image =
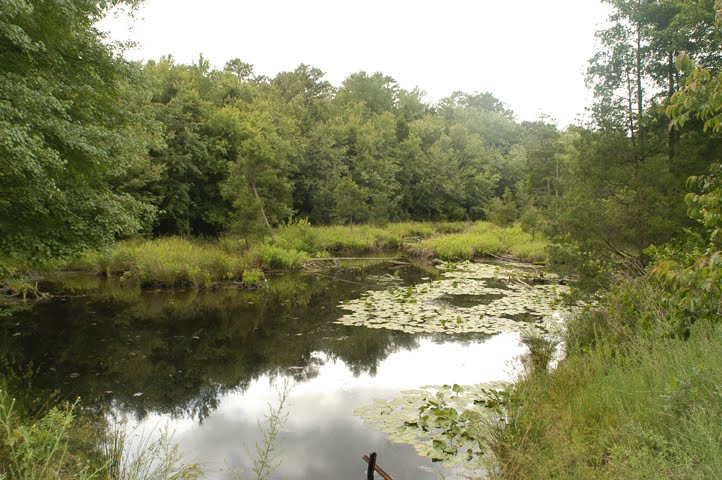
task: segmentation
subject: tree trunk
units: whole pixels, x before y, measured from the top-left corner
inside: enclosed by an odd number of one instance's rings
[[[630,72],[628,67],[626,73],[628,101],[628,118],[631,143],[633,148],[636,148],[636,139],[634,122],[633,101],[633,90],[632,81],[630,77]]]
[[[275,237],[271,226],[268,219],[264,208],[263,203],[257,191],[255,184],[255,182],[251,180],[250,183],[255,196],[260,208],[264,221],[269,231],[272,239],[275,243]]]
[[[639,154],[639,159],[642,160],[645,155],[645,143],[644,132],[641,125],[643,112],[643,100],[642,77],[641,29],[641,25],[637,22],[636,27],[636,85],[637,89],[636,93],[637,99],[637,129],[639,140],[640,151]]]
[[[674,52],[670,50],[668,53],[668,99],[669,101],[675,92],[675,75],[676,69],[674,61]],[[675,152],[675,131],[673,128],[669,128],[668,135],[668,158],[671,162],[674,158]]]

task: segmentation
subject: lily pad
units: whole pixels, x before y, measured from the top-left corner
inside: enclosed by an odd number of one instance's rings
[[[499,410],[493,407],[499,404],[505,384],[499,382],[470,386],[452,385],[426,386],[419,389],[402,392],[400,396],[389,399],[376,399],[369,405],[356,409],[354,414],[378,430],[387,434],[392,442],[408,444],[414,447],[419,454],[441,462],[447,467],[452,467],[463,463],[466,467],[480,467],[487,446],[480,444],[486,419],[492,421],[499,417]]]
[[[532,286],[518,278],[529,278],[530,272],[519,267],[467,262],[457,264],[445,264],[440,267],[443,271],[441,279],[415,285],[403,286],[389,286],[386,290],[365,292],[361,298],[343,303],[339,307],[348,312],[335,323],[373,328],[383,328],[411,333],[485,333],[489,334],[534,329],[543,332],[551,330],[568,312],[558,306],[558,296],[568,290],[567,286],[545,284]]]

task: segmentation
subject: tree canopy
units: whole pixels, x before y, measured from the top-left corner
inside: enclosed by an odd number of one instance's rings
[[[140,64],[125,61],[94,26],[109,8],[119,5],[136,7],[135,1],[61,2],[5,0],[0,11],[0,228],[0,253],[4,264],[38,265],[133,235],[220,235],[231,231],[246,237],[270,235],[274,227],[296,218],[307,218],[314,224],[376,222],[399,220],[492,220],[502,223],[521,222],[524,228],[542,232],[566,247],[560,261],[577,258],[645,264],[647,246],[674,238],[682,228],[697,228],[681,203],[687,176],[701,174],[720,159],[719,139],[702,135],[699,129],[669,130],[665,109],[691,77],[673,61],[682,50],[704,62],[713,77],[722,63],[716,41],[711,0],[608,0],[613,12],[607,27],[596,34],[601,46],[589,63],[588,80],[595,93],[591,123],[560,130],[546,118],[521,123],[501,100],[486,92],[456,92],[435,103],[426,102],[422,90],[403,90],[393,78],[381,72],[356,72],[334,87],[320,69],[304,64],[270,78],[255,72],[254,66],[236,57],[217,69],[202,57],[188,65],[166,57]],[[719,122],[718,117],[700,118],[688,109],[676,117],[677,124]]]

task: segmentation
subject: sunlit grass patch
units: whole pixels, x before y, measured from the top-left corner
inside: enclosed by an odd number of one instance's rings
[[[365,225],[347,226],[336,225],[332,226],[311,226],[307,221],[299,221],[289,225],[279,227],[275,233],[273,244],[286,249],[293,249],[305,252],[312,256],[322,256],[326,254],[356,254],[399,249],[404,243],[417,241],[434,235],[440,231],[454,230],[466,228],[466,224],[458,223],[441,224],[417,222],[407,222],[391,223],[384,226]]]
[[[406,249],[413,254],[429,257],[436,257],[446,260],[467,260],[475,257],[496,256],[507,256],[526,261],[542,261],[546,260],[545,249],[548,244],[545,240],[522,231],[519,226],[505,227],[500,227],[490,223],[480,222],[471,226],[463,233],[440,235],[423,240],[415,244],[407,245]]]
[[[208,242],[201,243],[178,237],[169,237],[146,241],[138,241],[120,242],[108,251],[91,253],[79,262],[78,266],[108,275],[118,274],[125,278],[138,279],[141,283],[168,287],[183,286],[207,287],[214,281],[240,279],[247,263],[243,257],[227,253],[215,244]]]
[[[318,227],[314,229],[317,236],[317,249],[335,253],[363,253],[387,249],[396,249],[400,247],[402,243],[402,237],[394,232],[378,227],[367,225],[362,225],[358,226],[338,226]]]
[[[280,227],[264,240],[253,243],[242,237],[229,236],[208,240],[168,237],[151,240],[140,239],[119,242],[107,250],[87,253],[69,268],[91,271],[108,276],[117,275],[124,279],[136,279],[143,285],[169,287],[189,286],[203,288],[209,287],[215,282],[242,279],[243,273],[247,268],[280,269],[300,269],[310,258],[365,254],[403,250],[410,254],[453,260],[461,260],[492,255],[510,255],[521,260],[534,261],[543,259],[544,240],[534,239],[517,227],[502,228],[488,223],[393,223],[382,227],[370,225],[313,227],[306,221],[301,220]],[[447,234],[437,232],[451,230],[464,232]]]
[[[286,249],[273,245],[262,244],[256,247],[249,252],[249,256],[255,263],[267,268],[282,269],[300,269],[308,259],[308,255],[304,252],[299,251],[295,249]]]

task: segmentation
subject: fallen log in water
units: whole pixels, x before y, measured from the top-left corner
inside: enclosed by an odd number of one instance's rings
[[[313,258],[309,260],[313,262],[320,261],[329,261],[333,262],[338,261],[359,260],[380,261],[385,261],[397,264],[411,264],[402,257],[325,257],[321,258]]]

